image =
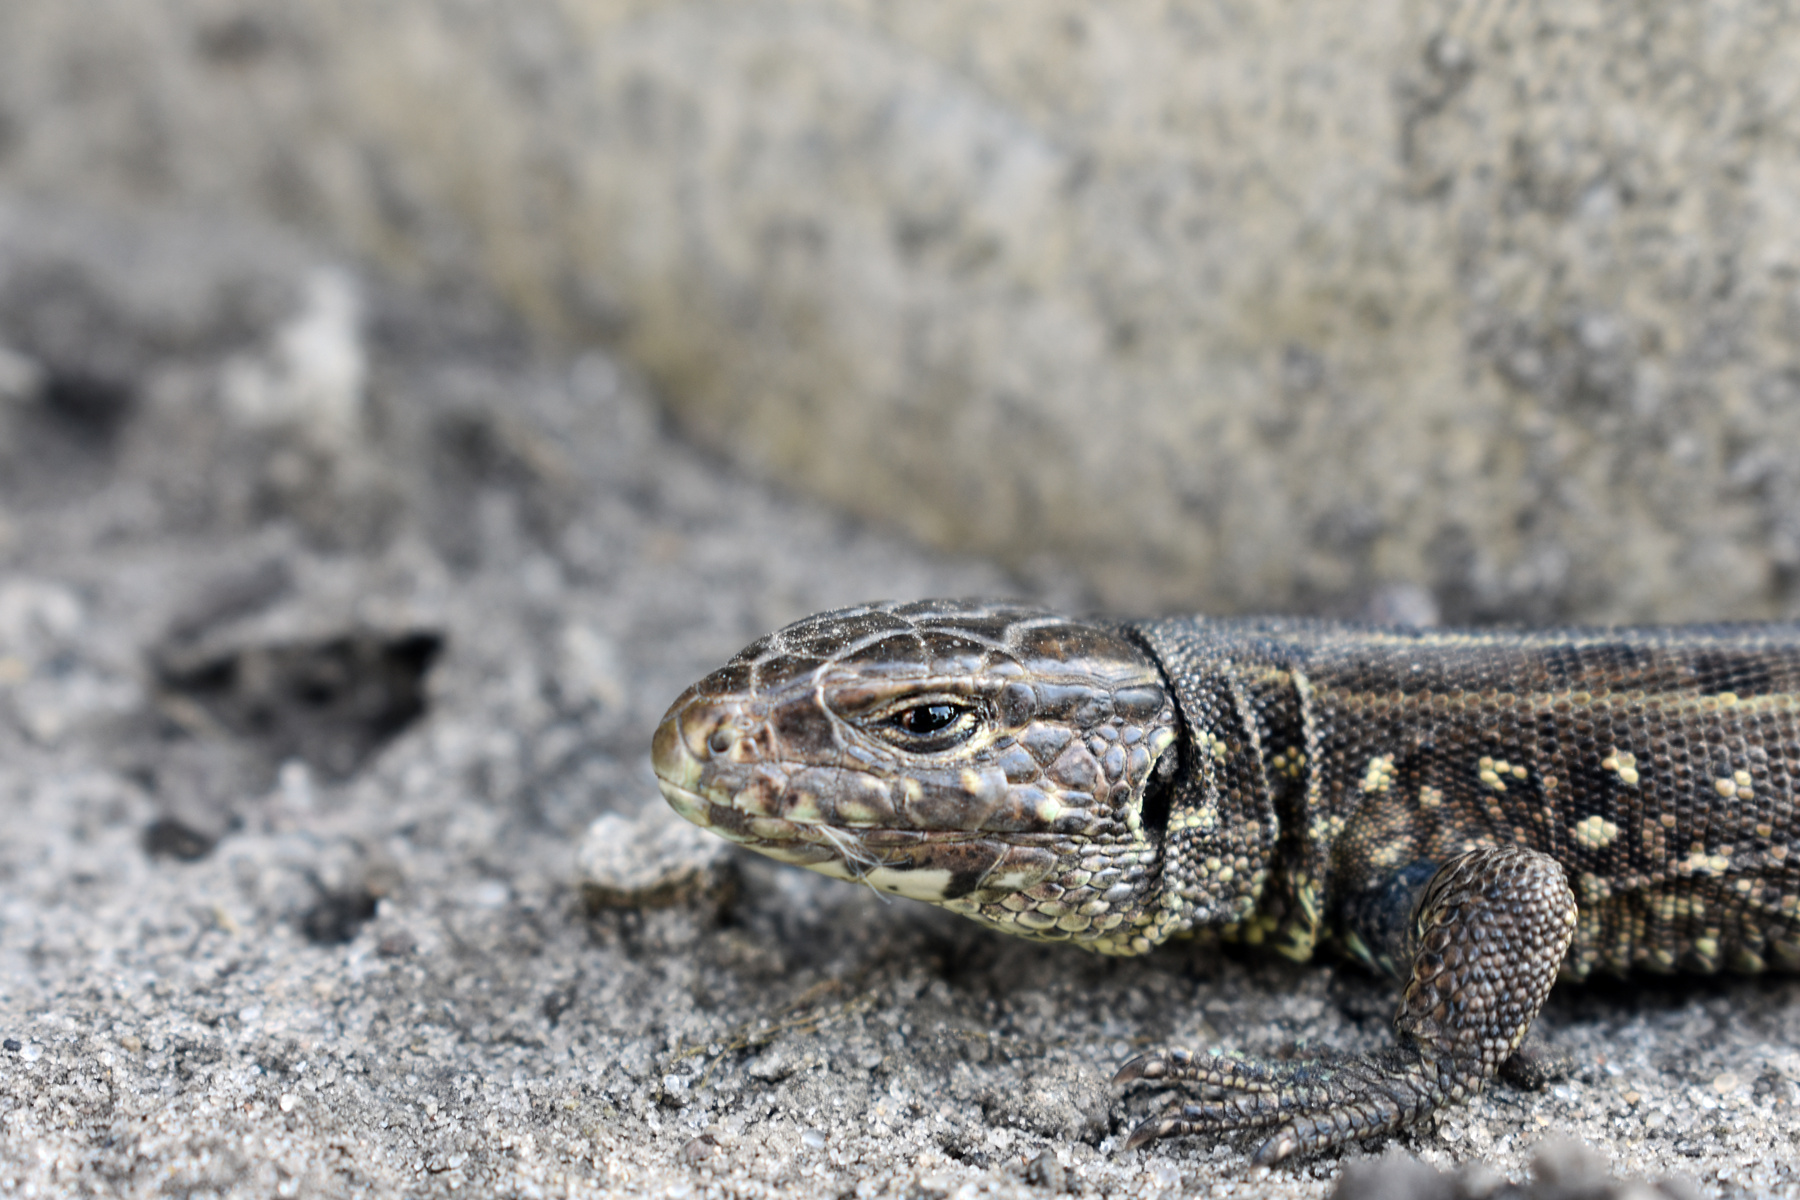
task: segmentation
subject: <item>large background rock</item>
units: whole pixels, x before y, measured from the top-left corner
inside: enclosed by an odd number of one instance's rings
[[[1334,607],[1393,584],[1423,586],[1448,617],[1682,618],[1791,612],[1800,565],[1800,290],[1800,31],[1775,4],[1507,3],[779,4],[524,0],[505,5],[22,0],[0,7],[0,186],[43,195],[259,208],[399,269],[490,286],[554,337],[613,345],[644,368],[688,431],[757,472],[933,542],[995,555],[1030,574],[1059,559],[1074,566],[1100,601],[1133,607]]]

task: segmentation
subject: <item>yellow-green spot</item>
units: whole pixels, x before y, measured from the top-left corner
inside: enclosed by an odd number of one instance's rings
[[[1598,850],[1608,845],[1618,837],[1619,827],[1614,823],[1598,815],[1591,815],[1575,825],[1571,831],[1574,838],[1578,845],[1587,850]]]
[[[1523,780],[1527,778],[1528,772],[1525,766],[1484,756],[1478,763],[1478,774],[1482,782],[1494,790],[1503,792],[1507,789],[1505,781],[1508,776],[1514,779]]]
[[[1628,786],[1635,786],[1639,781],[1639,776],[1634,755],[1614,748],[1602,761],[1601,765],[1603,769],[1614,773],[1621,782]]]
[[[837,823],[849,825],[866,825],[875,823],[880,815],[880,810],[854,797],[850,797],[839,801],[836,811]],[[821,820],[816,808],[810,810],[810,817],[802,815],[798,812],[791,814],[795,820]]]
[[[1612,885],[1601,876],[1588,872],[1579,876],[1578,885],[1583,901],[1591,904],[1606,900],[1612,896]]]

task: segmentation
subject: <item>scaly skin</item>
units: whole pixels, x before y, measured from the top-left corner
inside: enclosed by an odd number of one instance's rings
[[[1270,1130],[1254,1157],[1266,1163],[1411,1124],[1443,1103],[1472,1095],[1497,1073],[1533,1074],[1518,1047],[1559,972],[1800,968],[1800,627],[1786,625],[1526,632],[1380,629],[1290,620],[1087,622],[997,601],[880,604],[815,616],[761,640],[677,699],[654,736],[653,762],[669,802],[688,819],[772,857],[944,906],[1011,933],[1128,955],[1203,926],[1304,959],[1325,941],[1404,982],[1391,1050],[1274,1063],[1164,1050],[1131,1061],[1116,1079],[1198,1083],[1203,1099],[1174,1102],[1134,1130],[1126,1145],[1200,1131]]]

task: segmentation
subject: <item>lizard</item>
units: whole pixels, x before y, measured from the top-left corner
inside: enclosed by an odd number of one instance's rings
[[[1132,1130],[1125,1148],[1197,1133],[1264,1133],[1253,1160],[1265,1164],[1410,1126],[1500,1074],[1531,1087],[1545,1082],[1544,1061],[1520,1045],[1554,982],[1610,973],[1800,971],[1800,624],[1525,629],[1383,628],[1304,618],[1078,619],[1006,600],[873,603],[815,615],[762,638],[676,699],[652,737],[652,766],[667,801],[686,819],[772,858],[945,907],[1003,932],[1130,956],[1204,928],[1305,961],[1329,945],[1398,982],[1393,1044],[1377,1050],[1264,1060],[1163,1048],[1127,1061],[1113,1080],[1190,1084]]]

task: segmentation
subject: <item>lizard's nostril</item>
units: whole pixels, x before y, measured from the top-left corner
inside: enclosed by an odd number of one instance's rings
[[[697,773],[707,764],[724,756],[736,746],[740,737],[732,705],[696,697],[691,692],[676,700],[657,728],[652,745],[652,767],[661,779],[692,787]]]

